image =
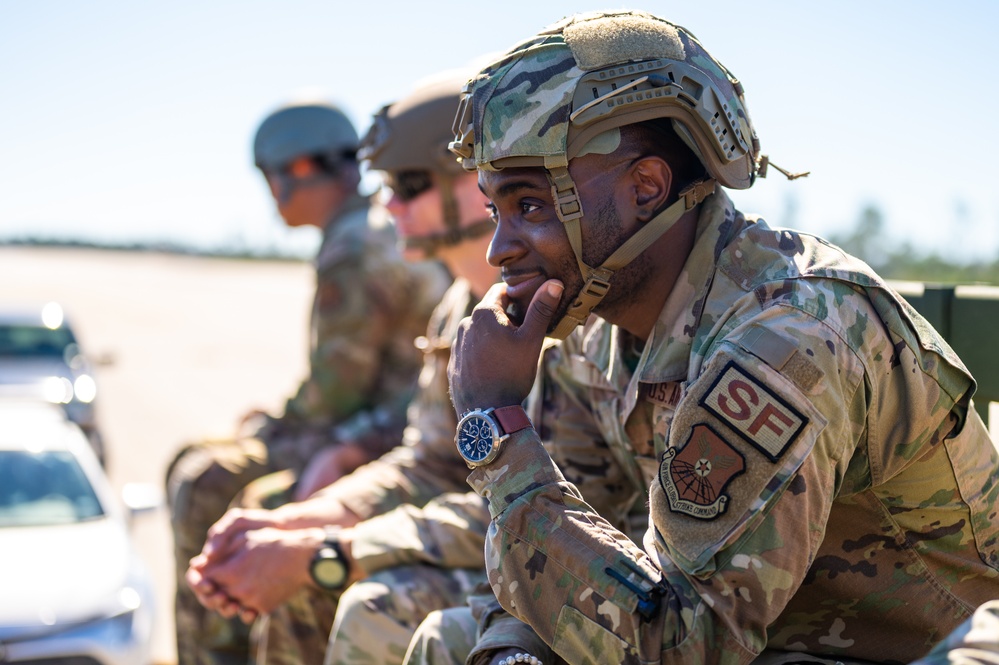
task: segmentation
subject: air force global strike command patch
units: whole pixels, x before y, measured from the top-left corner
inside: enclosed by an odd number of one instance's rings
[[[736,363],[731,360],[699,403],[731,428],[772,462],[776,462],[800,434],[808,421],[806,417]]]
[[[745,460],[741,454],[726,442],[706,424],[697,424],[692,429],[688,441],[679,452],[673,447],[668,448],[664,454],[659,474],[659,479],[672,511],[686,514],[700,519],[713,520],[724,512],[729,498],[723,491],[731,480],[745,470]]]

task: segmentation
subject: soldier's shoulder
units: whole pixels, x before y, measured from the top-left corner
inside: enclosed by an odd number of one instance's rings
[[[748,289],[770,282],[791,280],[801,278],[832,279],[864,287],[882,287],[885,281],[865,262],[818,236],[791,228],[771,227],[760,217],[746,216],[748,223],[721,252],[718,261],[718,269]]]

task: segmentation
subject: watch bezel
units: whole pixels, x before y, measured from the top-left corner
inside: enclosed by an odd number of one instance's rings
[[[350,574],[349,567],[340,547],[337,533],[328,529],[325,539],[311,560],[309,571],[314,582],[322,589],[330,591],[340,590],[346,587]],[[337,567],[341,578],[333,582],[328,581],[328,577],[319,573],[322,568],[326,568],[331,564]]]
[[[469,467],[473,468],[491,463],[499,455],[502,443],[510,436],[500,430],[500,425],[493,414],[494,408],[487,409],[473,409],[464,414],[458,422],[455,439],[456,446],[459,453]],[[473,459],[468,456],[462,446],[461,439],[464,427],[469,420],[478,419],[484,420],[488,424],[491,437],[489,444],[489,449],[481,459]]]

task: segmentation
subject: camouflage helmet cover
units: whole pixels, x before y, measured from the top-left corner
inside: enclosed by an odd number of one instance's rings
[[[371,127],[362,141],[358,156],[367,161],[371,169],[393,172],[416,170],[456,175],[464,172],[460,162],[448,150],[454,114],[463,84],[467,81],[469,72],[465,70],[454,70],[437,75],[420,83],[411,94],[382,108],[374,117]]]
[[[655,118],[670,118],[682,139],[694,150],[712,177],[726,187],[748,189],[754,181],[759,145],[744,102],[741,84],[705,50],[688,30],[645,12],[623,11],[580,14],[568,17],[519,44],[467,83],[454,128],[456,136],[450,147],[463,161],[464,168],[496,169],[511,166],[564,167],[591,138],[610,129]]]
[[[281,107],[265,118],[256,132],[253,147],[255,165],[262,170],[279,170],[298,157],[316,155],[325,156],[332,166],[352,156],[358,147],[358,134],[352,123],[340,109],[333,105],[325,103],[297,103]]]

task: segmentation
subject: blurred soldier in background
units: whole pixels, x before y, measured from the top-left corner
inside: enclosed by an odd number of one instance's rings
[[[254,412],[245,418],[235,439],[203,441],[184,446],[168,469],[166,481],[171,512],[177,572],[176,618],[179,665],[211,663],[246,663],[248,646],[245,631],[237,621],[225,622],[203,608],[183,579],[191,558],[200,553],[209,527],[222,516],[233,497],[253,479],[281,469],[291,469],[297,479],[291,498],[300,499],[396,445],[405,423],[405,411],[415,389],[422,355],[413,347],[413,339],[425,331],[428,319],[451,279],[437,262],[408,263],[402,259],[387,211],[358,193],[357,132],[340,109],[326,104],[295,104],[278,109],[261,123],[253,144],[255,162],[265,178],[283,219],[291,227],[310,225],[321,228],[323,237],[316,261],[316,288],[311,319],[310,373],[278,416]]]
[[[206,605],[229,615],[265,615],[254,627],[257,663],[320,663],[335,619],[327,662],[400,663],[413,631],[428,611],[464,602],[466,594],[484,580],[482,552],[487,515],[484,501],[467,490],[467,467],[454,456],[453,432],[457,421],[447,393],[446,368],[456,326],[499,275],[484,259],[492,228],[475,175],[464,172],[446,148],[460,89],[468,74],[450,72],[426,81],[411,94],[378,113],[361,152],[373,169],[383,171],[392,194],[388,203],[409,258],[437,257],[456,278],[417,344],[425,353],[419,392],[409,408],[409,424],[399,447],[303,501],[268,510],[231,509],[212,529],[203,554],[193,562],[188,578]]]

